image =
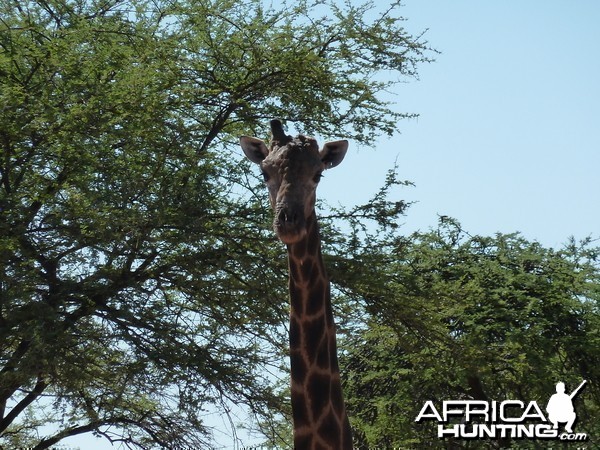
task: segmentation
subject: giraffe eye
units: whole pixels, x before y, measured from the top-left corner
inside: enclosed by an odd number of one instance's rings
[[[262,175],[265,182],[268,182],[270,178],[269,174],[264,171],[262,171]]]
[[[318,173],[314,176],[313,181],[316,183],[318,183],[323,176],[321,172]]]

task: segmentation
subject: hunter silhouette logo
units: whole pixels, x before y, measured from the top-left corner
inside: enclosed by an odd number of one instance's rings
[[[428,420],[433,420],[437,422],[437,436],[442,439],[446,438],[463,439],[557,439],[563,441],[585,441],[588,437],[586,433],[573,433],[573,426],[577,418],[573,404],[573,400],[580,392],[586,383],[585,379],[581,384],[569,394],[565,393],[565,385],[562,381],[556,384],[556,393],[551,396],[546,407],[547,417],[536,401],[524,402],[520,400],[491,401],[477,400],[444,400],[437,409],[433,401],[426,401],[415,420],[418,423]],[[564,424],[564,432],[559,432],[559,424]]]
[[[565,431],[572,434],[572,427],[576,419],[576,414],[573,405],[572,400],[579,392],[585,384],[587,380],[585,380],[569,395],[565,393],[565,385],[562,381],[556,384],[556,394],[552,395],[546,408],[549,420],[553,423],[553,429],[558,429],[558,422],[566,422]]]

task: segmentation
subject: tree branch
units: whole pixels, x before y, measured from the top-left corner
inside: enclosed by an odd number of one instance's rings
[[[140,424],[133,420],[122,417],[116,417],[111,419],[101,420],[91,422],[86,425],[78,426],[68,429],[66,429],[50,437],[44,439],[34,446],[32,450],[44,450],[61,441],[62,439],[94,431],[103,426],[110,425],[116,425],[122,423],[128,423],[140,426]]]
[[[31,340],[22,340],[17,347],[4,366],[0,371],[0,376],[4,376],[6,374],[15,370],[18,362],[28,350],[31,344]],[[0,386],[0,401],[3,405],[7,399],[11,397],[18,387],[18,384],[16,387],[13,382],[11,386]]]
[[[48,384],[47,383],[41,374],[38,376],[38,380],[33,390],[26,395],[0,422],[0,432],[4,431],[19,415],[26,408],[38,398],[46,388]]]

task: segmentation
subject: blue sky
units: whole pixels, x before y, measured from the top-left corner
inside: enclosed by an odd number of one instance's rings
[[[356,199],[365,200],[381,185],[384,174],[397,158],[400,178],[413,181],[417,186],[395,192],[401,198],[418,202],[407,211],[404,232],[427,229],[436,225],[438,214],[456,217],[470,234],[490,235],[520,231],[525,237],[558,248],[572,235],[577,238],[600,237],[600,210],[597,197],[600,193],[600,53],[600,1],[481,1],[407,0],[400,13],[408,19],[405,26],[412,34],[428,29],[425,36],[432,46],[442,52],[434,63],[420,67],[420,80],[401,85],[390,99],[397,102],[397,110],[419,113],[420,118],[400,123],[401,133],[390,139],[382,138],[371,147],[351,150],[342,165],[327,174],[320,187],[319,196],[350,205]]]
[[[572,235],[579,239],[591,235],[600,238],[600,211],[598,199],[600,190],[600,2],[593,0],[562,1],[406,0],[400,14],[409,19],[404,26],[414,34],[428,28],[426,37],[432,46],[442,52],[434,63],[420,67],[420,80],[401,85],[390,100],[396,101],[399,111],[420,113],[420,118],[400,123],[401,134],[374,142],[372,147],[352,147],[341,166],[327,173],[319,188],[319,197],[326,197],[329,203],[351,205],[367,200],[381,185],[387,170],[398,160],[400,178],[413,181],[417,186],[394,191],[399,198],[418,202],[407,211],[404,231],[425,230],[436,225],[438,214],[455,217],[469,233],[487,235],[520,231],[528,239],[537,240],[546,246],[559,247]],[[87,450],[116,449],[103,441],[87,435],[65,441],[66,445]],[[227,446],[226,421],[217,421],[213,424],[224,429],[218,440]]]

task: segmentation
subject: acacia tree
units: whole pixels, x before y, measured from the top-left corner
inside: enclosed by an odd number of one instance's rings
[[[438,440],[436,423],[414,421],[426,401],[469,399],[489,401],[518,400],[525,402],[535,400],[544,409],[558,381],[564,381],[571,391],[584,379],[589,382],[575,400],[577,415],[577,431],[587,433],[589,439],[584,445],[597,446],[599,431],[597,418],[600,410],[600,388],[592,381],[600,378],[598,329],[600,325],[600,250],[589,238],[579,242],[572,240],[559,250],[546,248],[517,234],[498,234],[492,237],[472,236],[465,232],[456,221],[445,217],[436,231],[384,239],[376,252],[359,250],[353,259],[344,261],[343,271],[357,273],[352,279],[354,297],[360,291],[361,307],[368,319],[362,319],[342,345],[349,413],[352,418],[358,448],[428,447],[449,448],[471,448],[512,447],[516,444],[507,440],[479,441]],[[547,448],[548,441],[519,440],[519,448]]]
[[[239,134],[261,134],[268,118],[278,117],[294,123],[299,131],[346,137],[367,143],[375,134],[394,132],[398,120],[406,116],[381,100],[380,93],[395,82],[416,75],[417,64],[427,61],[427,42],[404,31],[393,7],[378,14],[371,6],[300,1],[277,10],[258,0],[145,1],[111,0],[102,2],[79,0],[1,1],[0,6],[0,409],[0,448],[48,448],[66,437],[91,431],[132,447],[207,448],[212,438],[203,421],[204,409],[230,401],[246,404],[257,414],[267,416],[281,410],[281,398],[273,390],[269,373],[281,365],[282,327],[286,316],[285,261],[269,230],[266,202],[242,159],[226,150]],[[380,202],[342,215],[355,221],[372,216],[386,221],[403,209]],[[373,77],[381,71],[397,74],[397,80],[386,84]],[[38,429],[49,424],[56,431],[40,438]],[[334,245],[329,250],[343,258]]]

